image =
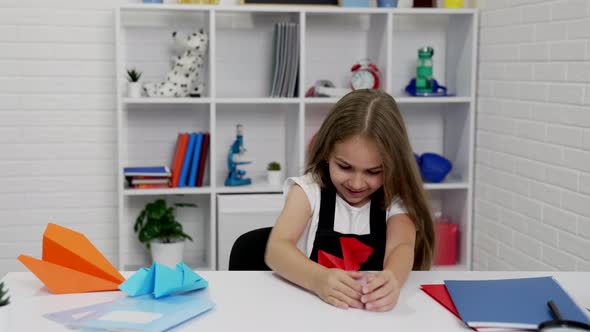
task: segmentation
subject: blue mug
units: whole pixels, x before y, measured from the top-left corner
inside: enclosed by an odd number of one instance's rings
[[[377,0],[377,5],[378,7],[393,8],[397,7],[398,3],[398,0]]]

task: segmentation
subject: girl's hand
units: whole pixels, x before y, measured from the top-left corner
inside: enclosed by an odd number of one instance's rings
[[[365,304],[365,308],[370,311],[387,311],[392,309],[396,304],[398,300],[400,292],[400,285],[393,272],[386,270],[374,273],[369,273],[367,277],[367,285],[362,288],[363,295],[360,300]]]
[[[340,308],[347,309],[350,307],[357,308],[363,308],[363,303],[360,302],[362,286],[359,281],[363,276],[362,272],[354,271],[346,271],[334,268],[335,269],[324,269],[318,276],[314,282],[312,290],[315,293],[323,300],[328,303]]]

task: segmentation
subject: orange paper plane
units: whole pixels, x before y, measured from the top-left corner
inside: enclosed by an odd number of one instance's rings
[[[83,234],[49,222],[43,236],[43,245],[42,260],[25,255],[21,255],[17,258],[46,285],[50,291],[57,294],[117,290],[119,285],[126,280],[117,270]]]

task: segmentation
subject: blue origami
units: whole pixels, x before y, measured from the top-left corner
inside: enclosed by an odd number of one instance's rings
[[[148,269],[144,267],[139,270],[118,287],[130,296],[138,296],[153,293],[154,298],[160,298],[169,295],[201,289],[208,286],[208,282],[183,263],[181,262],[176,265],[176,270],[170,268],[161,264],[155,263]]]

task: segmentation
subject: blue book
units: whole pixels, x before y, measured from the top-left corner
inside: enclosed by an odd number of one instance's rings
[[[163,177],[170,176],[170,169],[166,166],[149,166],[145,167],[124,167],[124,176],[158,176]]]
[[[554,320],[547,304],[552,299],[557,305],[564,319],[577,321],[590,324],[590,320],[584,312],[552,277],[539,277],[537,278],[503,279],[497,280],[445,280],[445,285],[462,320],[471,327],[494,327],[536,330],[539,324],[546,321]]]
[[[203,133],[198,133],[196,137],[195,146],[194,146],[190,170],[189,174],[188,187],[196,187],[196,182],[198,173],[198,169],[199,165],[202,146],[204,135]]]
[[[189,173],[190,164],[196,138],[196,134],[192,132],[189,136],[189,139],[182,166],[179,180],[178,187],[186,187]]]

